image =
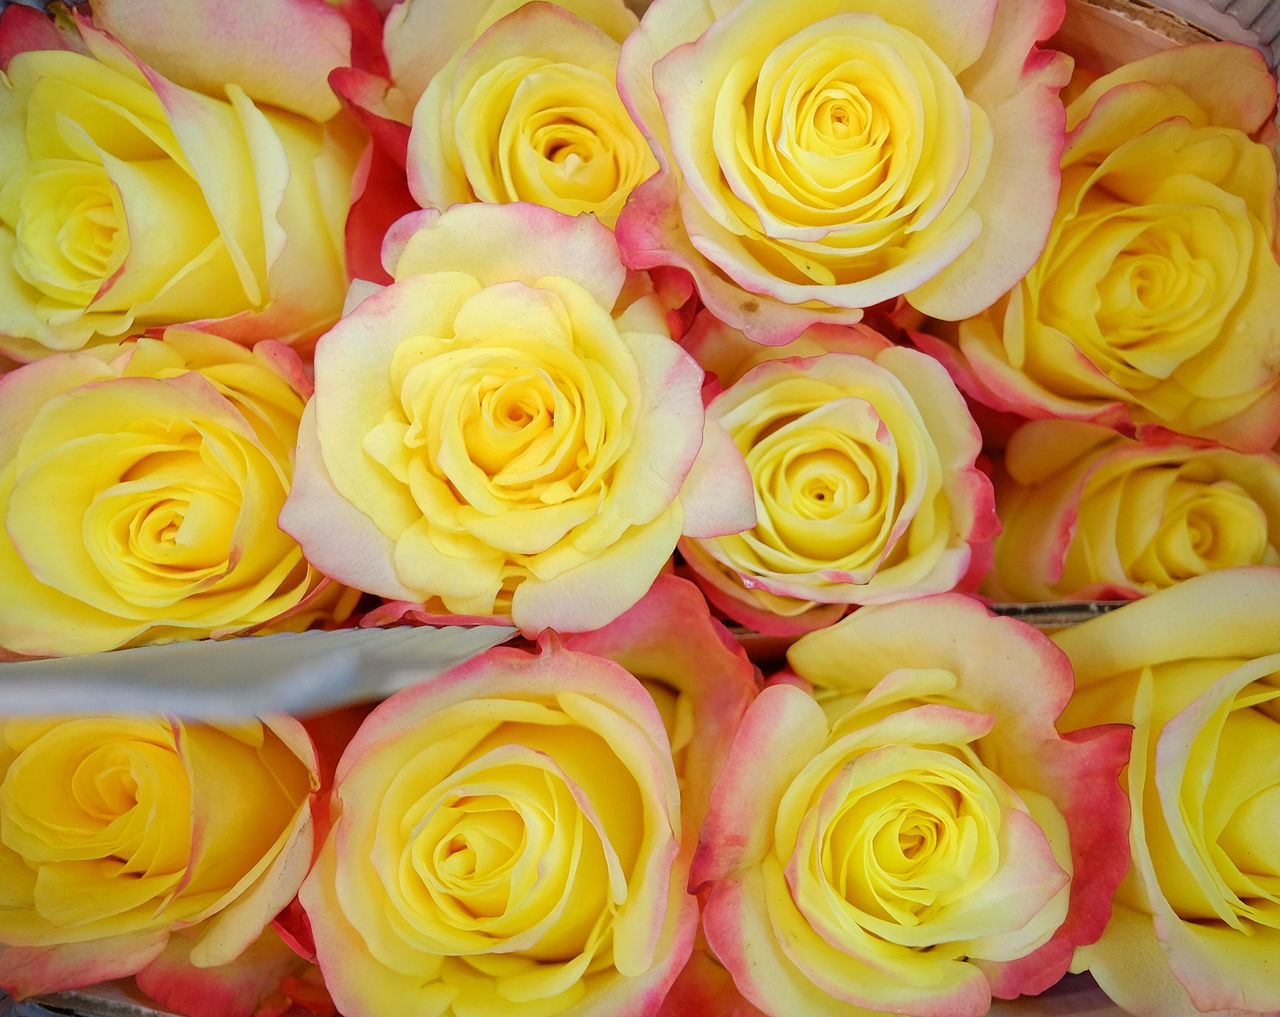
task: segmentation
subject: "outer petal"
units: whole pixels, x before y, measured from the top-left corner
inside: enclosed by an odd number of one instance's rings
[[[603,308],[612,308],[622,291],[626,273],[620,261],[613,233],[591,216],[568,217],[543,206],[521,203],[498,205],[478,203],[453,207],[446,219],[437,210],[426,210],[406,216],[391,228],[384,243],[383,259],[388,271],[398,280],[412,274],[446,271],[468,272],[485,283],[517,279],[530,284],[545,276],[565,276],[586,288]]]
[[[955,260],[929,281],[907,295],[914,306],[928,315],[954,321],[987,308],[1034,264],[1041,251],[1056,209],[1059,186],[1059,160],[1064,142],[1065,115],[1057,94],[1070,78],[1072,62],[1066,54],[1039,48],[1036,44],[1048,39],[1061,24],[1065,0],[1000,0],[981,61],[958,76],[968,96],[988,112],[995,141],[984,185],[970,205],[982,217],[982,232]]]
[[[93,940],[86,942],[44,947],[0,947],[0,983],[13,997],[22,998],[87,986],[131,975],[161,954],[168,939],[167,931],[160,930],[144,935]]]
[[[19,4],[9,4],[0,13],[0,70],[7,68],[9,60],[18,53],[29,50],[62,49],[76,49],[79,41],[71,34],[60,30],[52,20],[34,8]]]
[[[757,521],[750,472],[738,449],[722,426],[710,418],[705,418],[702,445],[681,489],[680,500],[685,512],[683,536],[695,538],[708,538],[739,532],[754,525]]]
[[[1251,47],[1229,44],[1208,44],[1179,46],[1122,64],[1085,89],[1071,104],[1072,122],[1068,125],[1074,134],[1068,151],[1078,145],[1076,128],[1092,111],[1099,98],[1113,85],[1142,82],[1174,85],[1193,95],[1215,122],[1253,134],[1263,126],[1274,110],[1273,81],[1261,53]]]
[[[196,967],[191,964],[189,954],[193,937],[181,932],[172,935],[167,950],[136,975],[137,985],[162,1007],[170,1008],[188,1017],[249,1017],[256,1012],[263,999],[279,985],[283,977],[298,966],[299,957],[269,929],[233,961],[219,967]]]
[[[233,962],[246,950],[251,949],[269,923],[293,900],[308,870],[316,847],[311,801],[303,800],[271,850],[268,864],[259,865],[235,886],[219,904],[219,911],[200,928],[190,947],[190,961],[197,966],[219,966]],[[293,759],[305,767],[312,795],[320,790],[319,761],[310,735],[297,719],[279,714],[262,720],[263,725],[281,740]],[[217,792],[210,792],[206,783],[205,792],[214,806]]]
[[[931,666],[944,669],[960,678],[959,695],[967,708],[1001,717],[998,737],[1007,738],[1009,749],[1029,739],[1057,738],[1054,725],[1074,690],[1070,662],[1042,632],[1014,619],[994,616],[978,601],[952,593],[857,611],[839,625],[810,635],[789,650],[788,660],[797,673],[822,686],[854,694],[870,692],[887,675],[903,665],[905,647],[927,645]],[[1009,673],[1038,675],[1035,683],[1010,683]],[[928,632],[921,632],[920,611],[928,611]],[[994,658],[1003,662],[998,670],[985,665]]]
[[[1018,488],[1000,486],[1000,506],[1004,529],[997,539],[995,567],[984,590],[999,600],[1054,600],[1049,586],[1060,578],[1075,525],[1077,501],[1087,477],[1078,472],[1062,472],[1075,459],[1079,445],[1070,443],[1073,435],[1085,440],[1110,433],[1084,425],[1082,430],[1067,424],[1046,433],[1033,422],[1016,432],[1005,452],[1005,465],[1019,485],[1041,484],[1043,510],[1035,513],[1019,512],[1018,507],[1022,500]]]
[[[633,522],[647,522],[689,488],[688,475],[700,460],[704,469],[731,470],[733,462],[724,446],[705,448],[701,388],[704,374],[689,355],[662,333],[622,333],[635,357],[640,376],[639,385],[645,405],[646,424],[636,436],[613,484],[635,491],[625,505],[619,504],[615,511],[624,512]],[[702,526],[733,526],[742,511],[736,506],[737,511],[726,511],[720,519],[713,517],[703,522]],[[728,479],[741,481],[741,475],[730,474]]]
[[[298,112],[316,121],[326,121],[339,111],[339,101],[327,84],[328,72],[350,62],[351,34],[347,21],[336,8],[319,0],[244,0],[213,6],[199,2],[172,2],[158,8],[141,0],[102,0],[93,7],[94,19],[150,65],[180,85],[220,96],[227,82],[236,82],[252,99]]]
[[[1269,624],[1280,601],[1280,568],[1248,567],[1214,572],[1183,582],[1157,595],[1127,604],[1122,609],[1055,633],[1052,640],[1067,653],[1080,683],[1167,661],[1198,658],[1205,653],[1205,633],[1210,631],[1213,656],[1251,658],[1275,652],[1276,629]]]
[[[768,851],[772,834],[770,824],[759,819],[772,814],[790,780],[824,747],[828,731],[825,715],[810,695],[791,685],[767,686],[757,697],[738,729],[719,781],[713,789],[711,810],[703,830],[691,873],[690,888],[699,892],[712,881],[732,879],[758,865]],[[704,923],[712,949],[720,953],[712,927],[720,925],[709,908]],[[726,913],[725,923],[733,921]]]
[[[412,601],[418,596],[401,583],[393,568],[395,543],[381,532],[369,517],[357,509],[335,488],[324,464],[316,432],[314,404],[309,402],[300,424],[298,453],[293,482],[279,518],[279,525],[299,542],[311,562],[323,572],[355,588],[377,593],[383,597]]]
[[[1185,988],[1172,973],[1165,953],[1152,931],[1150,916],[1118,903],[1104,935],[1097,943],[1079,950],[1076,961],[1076,969],[1087,968],[1109,998],[1127,1013],[1140,1017],[1257,1017],[1258,1012],[1235,1009],[1205,1011],[1193,1004]]]
[[[629,528],[609,549],[575,567],[546,580],[527,579],[516,588],[512,601],[512,620],[528,634],[534,634],[546,628],[568,633],[587,631],[608,623],[640,599],[666,564],[677,542],[683,521],[683,515],[678,501],[648,525]]]

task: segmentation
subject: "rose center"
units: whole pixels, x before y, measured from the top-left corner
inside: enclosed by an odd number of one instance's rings
[[[861,399],[846,399],[820,408],[770,432],[746,453],[763,513],[753,535],[798,563],[793,567],[805,570],[834,563],[852,569],[879,562],[897,514],[900,496],[895,457],[880,433],[881,422],[871,407]]]
[[[18,217],[13,226],[19,243],[13,259],[16,272],[28,283],[54,299],[87,307],[104,283],[122,264],[130,246],[120,194],[100,165],[44,160],[31,165],[27,185],[22,191]]]
[[[128,603],[156,606],[166,605],[188,594],[191,589],[226,573],[242,504],[242,491],[200,444],[200,436],[194,431],[172,435],[172,446],[143,456],[122,473],[118,482],[102,491],[86,509],[86,532],[97,536],[86,547],[104,579]]]
[[[944,763],[944,768],[904,774],[861,787],[841,787],[844,795],[833,811],[818,844],[823,876],[832,891],[867,919],[909,929],[968,893],[987,876],[990,867],[985,840],[992,832],[981,810],[992,807],[988,792],[963,772]]]
[[[187,862],[189,845],[188,776],[172,747],[139,738],[113,738],[99,742],[94,721],[84,721],[50,733],[23,752],[11,766],[0,790],[0,832],[6,845],[32,865],[77,865],[90,860],[111,861],[121,874],[137,876],[180,872]],[[58,877],[49,874],[51,888]],[[138,722],[139,733],[148,725]]]
[[[117,746],[110,746],[100,750],[75,772],[72,787],[73,796],[86,815],[105,822],[111,821],[137,805],[139,786],[128,755]]]
[[[1123,505],[1142,509],[1129,515],[1144,527],[1153,495],[1163,501],[1158,525],[1147,542],[1135,544],[1133,561],[1126,566],[1132,580],[1160,587],[1215,569],[1263,563],[1269,547],[1269,529],[1264,509],[1239,484],[1228,480],[1215,480],[1213,471],[1193,461],[1185,465],[1167,487],[1157,482],[1167,478],[1169,470],[1154,470],[1130,479]]]
[[[1217,340],[1240,274],[1235,251],[1241,242],[1216,210],[1200,207],[1154,205],[1135,209],[1126,203],[1107,201],[1066,225],[1059,244],[1063,256],[1053,260],[1041,314],[1047,324],[1064,330],[1117,383],[1130,387],[1170,377],[1178,368]],[[1083,330],[1079,325],[1081,308],[1094,310],[1092,327]]]
[[[523,820],[505,801],[487,796],[460,798],[448,811],[453,823],[450,833],[437,842],[432,867],[439,889],[451,893],[471,915],[492,917],[502,914],[508,904],[506,891],[511,872],[527,842]]]

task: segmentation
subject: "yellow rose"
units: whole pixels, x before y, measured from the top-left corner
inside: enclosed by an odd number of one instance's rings
[[[615,618],[641,598],[669,559],[681,533],[727,533],[750,522],[751,504],[730,443],[705,440],[700,368],[670,337],[661,303],[628,281],[612,233],[591,216],[569,217],[539,205],[471,203],[405,217],[389,237],[386,259],[396,281],[356,305],[316,346],[316,392],[301,426],[298,474],[281,522],[320,569],[348,585],[395,600],[441,606],[444,613],[478,617],[508,616],[525,631],[591,631]]]
[[[958,340],[971,393],[994,407],[1033,417],[1053,416],[1089,420],[1130,431],[1156,425],[1252,451],[1267,449],[1280,437],[1280,275],[1276,230],[1277,164],[1273,151],[1255,139],[1274,113],[1276,86],[1258,53],[1246,47],[1223,43],[1186,47],[1139,60],[1097,80],[1070,104],[1060,204],[1045,251],[1021,284],[986,312],[960,326]]]
[[[632,189],[658,168],[647,144],[619,99],[614,78],[620,45],[603,30],[556,5],[531,2],[499,20],[434,76],[415,108],[407,165],[410,189],[422,205],[442,208],[461,201],[532,201],[569,214],[592,211],[611,227]]]
[[[748,1001],[774,1017],[846,1017],[888,1012],[926,1017],[982,1017],[999,998],[1042,991],[1062,977],[1078,944],[1095,940],[1105,924],[1109,900],[1126,867],[1126,802],[1116,779],[1130,746],[1127,729],[1101,727],[1060,734],[1056,722],[1072,691],[1070,666],[1047,637],[1018,622],[993,616],[968,596],[942,594],[914,601],[863,607],[828,628],[802,636],[786,654],[790,667],[749,705],[712,796],[689,883],[704,899],[703,926],[708,942]]]
[[[1117,894],[1112,920],[1099,942],[1078,952],[1075,967],[1089,969],[1111,998],[1136,1017],[1236,1017],[1280,1011],[1280,861],[1276,824],[1280,799],[1280,568],[1244,567],[1195,577],[1053,636],[1072,661],[1078,689],[1063,719],[1070,723],[1124,722],[1134,724],[1133,749],[1126,780],[1134,812],[1129,836],[1133,865]]]
[[[1066,56],[1038,48],[1061,21],[1061,5],[1039,0],[990,0],[961,4],[883,0],[740,0],[691,6],[684,0],[655,0],[623,47],[618,76],[620,92],[660,158],[661,170],[637,189],[617,223],[625,260],[634,268],[675,265],[691,272],[703,301],[718,317],[770,346],[785,342],[816,322],[857,322],[864,308],[902,296],[927,314],[953,319],[979,311],[1012,285],[1036,259],[1053,213],[1063,113],[1056,94],[1070,72]]]
[[[390,698],[369,716],[346,749],[338,768],[332,806],[333,826],[299,895],[314,933],[318,959],[338,1008],[349,1017],[382,1017],[406,1012],[465,1017],[543,1017],[564,1012],[579,1017],[637,1017],[654,1011],[689,953],[697,921],[697,903],[675,871],[681,843],[680,794],[669,743],[656,705],[637,679],[611,660],[564,648],[549,636],[534,654],[505,646]]]
[[[0,497],[6,526],[0,538],[0,571],[7,594],[0,608],[0,647],[25,655],[78,654],[143,643],[235,633],[264,625],[308,603],[325,579],[306,563],[296,542],[275,525],[290,484],[297,426],[309,385],[297,354],[277,343],[260,343],[254,350],[202,333],[172,328],[162,338],[46,357],[0,377]]]
[[[895,345],[864,326],[815,329],[783,347],[763,347],[703,316],[686,340],[702,363],[728,369],[718,377],[726,387],[707,406],[708,425],[723,429],[737,448],[751,480],[756,524],[735,534],[680,541],[680,551],[712,603],[739,622],[771,635],[791,635],[828,625],[854,605],[884,603],[973,585],[989,564],[990,540],[998,527],[990,481],[975,464],[982,440],[959,392],[941,365],[918,351]],[[740,358],[744,343],[756,352]]]
[[[1004,471],[995,474],[996,508],[1004,527],[996,540],[994,564],[982,590],[998,600],[1027,601],[1134,598],[1212,570],[1248,564],[1280,565],[1280,459],[1274,452],[1249,454],[1162,438],[1130,439],[1098,425],[1078,421],[1045,420],[1026,423],[1012,434],[1004,455]]]
[[[409,124],[416,104],[436,76],[453,64],[494,25],[528,5],[529,0],[400,0],[388,11],[384,22],[382,41],[390,77],[390,87],[383,97],[370,96],[383,116]],[[621,43],[637,24],[637,17],[624,0],[558,0],[553,4],[537,4],[557,8],[553,16],[565,16],[594,26],[616,43]]]
[[[6,719],[0,729],[0,986],[18,998],[141,973],[179,958],[190,968],[211,968],[229,964],[254,944],[266,925],[294,896],[309,864],[313,846],[309,796],[318,788],[314,750],[301,724],[286,717],[227,726],[189,724],[160,718],[82,717]]]
[[[339,316],[346,283],[343,232],[359,143],[342,118],[323,125],[296,114],[256,104],[231,82],[220,98],[179,87],[139,61],[109,36],[82,22],[80,31],[89,53],[37,49],[13,56],[0,87],[0,347],[20,360],[118,339],[157,326],[186,322],[248,343],[266,337],[299,344],[313,338]]]

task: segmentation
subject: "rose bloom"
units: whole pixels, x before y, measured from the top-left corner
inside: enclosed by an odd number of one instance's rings
[[[877,603],[940,592],[975,583],[989,563],[990,541],[998,527],[990,481],[975,465],[982,439],[958,390],[939,363],[918,351],[896,346],[864,326],[816,328],[785,347],[763,348],[704,317],[687,341],[701,361],[715,369],[726,388],[707,404],[708,422],[727,432],[743,458],[754,487],[755,525],[738,533],[706,539],[684,538],[679,549],[710,600],[730,617],[761,632],[784,636],[820,627],[843,615],[851,605]]]
[[[960,5],[930,1],[909,7],[881,0],[739,0],[692,9],[684,0],[656,0],[624,47],[618,75],[620,92],[659,156],[661,171],[635,191],[617,226],[625,258],[631,266],[678,265],[692,272],[703,300],[716,315],[764,344],[783,343],[817,321],[855,323],[862,309],[904,295],[915,308],[942,318],[962,318],[990,304],[1031,266],[1043,244],[1055,203],[1063,125],[1057,93],[1070,75],[1066,56],[1037,48],[1062,20],[1062,4],[1053,0],[990,0]]]
[[[163,338],[46,357],[0,377],[0,501],[6,525],[0,537],[0,573],[7,594],[0,606],[0,648],[34,656],[88,653],[127,645],[232,634],[276,623],[296,628],[281,617],[321,607],[339,621],[353,607],[351,591],[339,591],[305,561],[298,544],[275,524],[290,483],[294,442],[309,383],[297,354],[279,343],[263,342],[252,350],[206,333],[171,328]]]
[[[1063,179],[1059,209],[1044,254],[1022,282],[988,311],[959,326],[958,346],[965,363],[957,368],[971,393],[991,406],[1029,416],[1087,419],[1131,432],[1156,425],[1255,452],[1271,447],[1280,435],[1280,276],[1276,231],[1277,165],[1274,152],[1254,134],[1271,130],[1277,87],[1258,53],[1247,47],[1223,43],[1184,47],[1138,60],[1096,80],[1067,107],[1070,132],[1062,159]]]
[[[401,0],[387,12],[381,40],[390,78],[385,96],[367,96],[383,115],[408,125],[412,120],[414,107],[437,75],[465,60],[467,51],[495,25],[527,4],[527,0]],[[593,26],[614,42],[621,43],[635,27],[638,18],[623,0],[557,0],[554,5],[538,3],[537,7],[555,7],[533,17],[561,17]]]
[[[207,95],[173,83],[85,20],[78,18],[80,52],[55,48],[20,51],[7,64],[0,105],[0,349],[20,360],[119,339],[155,327],[183,322],[248,343],[265,338],[305,344],[338,317],[346,284],[342,235],[360,141],[341,117],[322,125],[301,115],[256,103],[232,82]],[[18,32],[37,12],[12,7],[4,12],[3,30]]]
[[[281,521],[318,567],[346,584],[398,601],[439,603],[447,614],[510,617],[525,630],[587,631],[609,622],[639,600],[671,555],[680,534],[726,532],[749,523],[749,504],[720,500],[746,484],[727,442],[703,442],[702,371],[668,336],[663,308],[638,278],[629,284],[611,232],[591,216],[569,217],[540,206],[471,204],[409,216],[389,236],[385,260],[396,281],[365,299],[317,344],[315,363],[316,392],[302,425],[298,475]]]
[[[1028,422],[1013,433],[1004,455],[1004,471],[996,476],[996,507],[1004,526],[995,543],[994,565],[982,589],[997,600],[1020,601],[1135,598],[1212,570],[1251,564],[1280,565],[1280,457],[1273,453],[1245,454],[1214,445],[1191,444],[1161,435],[1132,440],[1093,423],[1053,419]]]
[[[155,998],[193,1015],[249,1015],[277,963],[259,938],[267,924],[294,896],[311,860],[313,837],[309,798],[318,785],[314,749],[299,723],[286,717],[215,726],[161,718],[80,716],[61,718],[9,718],[0,723],[0,875],[4,904],[0,917],[0,985],[16,999],[136,974],[141,988]]]
[[[632,189],[658,168],[647,144],[619,99],[614,79],[620,44],[602,29],[556,5],[533,2],[494,22],[472,45],[456,54],[432,79],[415,107],[407,161],[410,190],[424,208],[471,201],[539,203],[566,213],[593,212],[611,227]]]
[[[681,849],[680,792],[662,716],[639,681],[613,661],[564,648],[548,634],[536,653],[504,646],[390,698],[372,713],[346,750],[338,769],[331,811],[335,823],[301,892],[325,980],[341,1013],[354,1017],[404,1013],[631,1015],[652,1014],[690,951],[698,904],[672,872]]]
[[[749,707],[714,793],[690,884],[707,892],[703,923],[708,942],[748,1000],[769,1015],[842,1015],[869,1010],[939,1017],[981,1017],[993,1000],[1047,989],[1065,972],[1075,947],[1098,937],[1106,922],[1109,900],[1127,865],[1127,807],[1117,777],[1128,753],[1129,731],[1118,725],[1059,734],[1055,723],[1072,693],[1072,675],[1066,658],[1043,634],[1017,621],[990,616],[976,601],[955,593],[915,601],[864,607],[827,629],[804,636],[787,653],[794,675],[766,688]]]
[[[1118,891],[1112,920],[1101,940],[1078,953],[1075,967],[1088,969],[1115,1003],[1138,1017],[1221,1017],[1280,1012],[1280,988],[1275,965],[1280,953],[1280,866],[1275,828],[1280,787],[1280,568],[1242,567],[1198,576],[1055,635],[1075,668],[1078,690],[1066,716],[1073,723],[1121,722],[1134,724],[1133,750],[1125,781],[1134,807],[1130,838],[1133,866]]]

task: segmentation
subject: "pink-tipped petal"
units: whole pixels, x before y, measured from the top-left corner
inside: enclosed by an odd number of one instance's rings
[[[0,987],[17,999],[88,986],[132,975],[163,953],[168,936],[166,931],[160,930],[139,936],[119,937],[37,947],[0,946]]]
[[[681,490],[681,500],[685,513],[683,536],[693,538],[709,538],[740,532],[756,524],[754,495],[750,473],[737,447],[721,425],[708,417],[704,423],[702,446]]]
[[[232,962],[218,967],[196,967],[190,961],[191,939],[181,931],[173,934],[165,951],[136,975],[137,985],[162,1007],[171,1008],[187,1017],[249,1017],[256,1012],[260,1004],[300,962],[298,956],[269,930]]]
[[[513,279],[532,283],[545,276],[564,276],[584,286],[603,308],[612,308],[622,290],[625,276],[612,231],[588,215],[569,217],[543,206],[521,203],[498,205],[479,203],[452,207],[446,218],[430,210],[416,213],[394,226],[387,237],[383,258],[388,269],[397,280],[408,275],[444,271],[465,271],[486,282]]]
[[[181,85],[221,96],[227,82],[235,82],[256,100],[298,112],[316,121],[325,121],[338,112],[339,102],[327,83],[328,72],[349,62],[351,48],[350,25],[334,7],[319,0],[238,0],[213,6],[198,2],[172,2],[158,8],[141,0],[101,0],[93,9],[95,21],[121,41],[148,64]]]

